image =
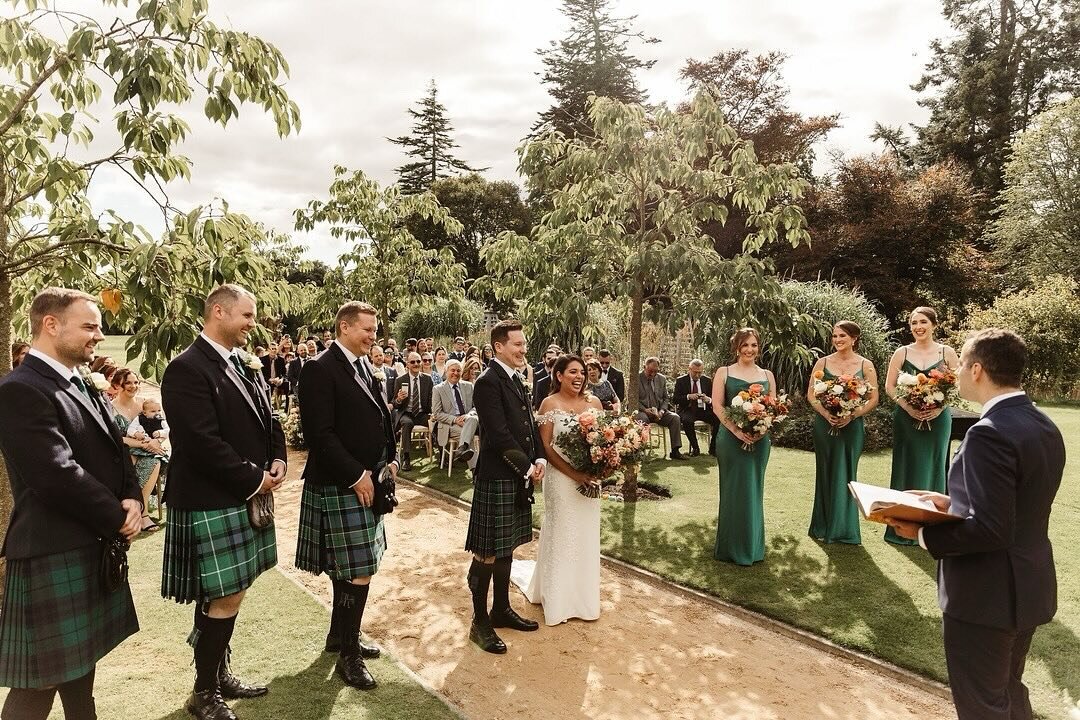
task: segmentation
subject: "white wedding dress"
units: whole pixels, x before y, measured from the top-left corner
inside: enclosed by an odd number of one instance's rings
[[[542,482],[544,510],[536,561],[514,561],[512,576],[531,603],[543,605],[546,626],[557,625],[571,618],[596,620],[600,613],[600,500],[586,497],[578,492],[576,483],[548,462]],[[569,430],[573,414],[557,410],[536,418],[541,422],[552,422],[554,438]]]

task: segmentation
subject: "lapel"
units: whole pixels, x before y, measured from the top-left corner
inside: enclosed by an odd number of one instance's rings
[[[236,369],[200,336],[196,339],[195,344],[212,363],[216,364],[240,394],[261,425],[265,428],[266,424],[262,414],[255,404],[256,400],[245,386]],[[253,382],[253,387],[257,387]]]
[[[32,355],[25,358],[24,363],[28,363],[33,369],[44,377],[51,379],[58,387],[82,406],[91,416],[99,428],[108,435],[114,445],[119,444],[116,434],[111,429],[106,419],[106,409],[97,391],[90,389],[91,393],[99,396],[96,402],[88,398],[71,383],[69,378],[62,377],[50,366]]]
[[[375,405],[380,408],[383,406],[375,398],[369,385],[362,380],[356,368],[349,361],[339,346],[335,343],[331,343],[329,347],[329,351],[334,358],[343,365],[345,372],[349,374],[353,380],[360,388],[365,396]]]

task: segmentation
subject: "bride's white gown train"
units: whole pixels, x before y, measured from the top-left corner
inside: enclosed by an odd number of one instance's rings
[[[585,497],[577,491],[577,484],[548,463],[542,483],[544,502],[544,512],[536,561],[513,561],[512,578],[532,604],[542,604],[546,625],[557,625],[571,618],[596,620],[600,613],[600,500]],[[546,422],[552,422],[554,438],[570,430],[571,414],[561,411],[554,411],[537,419]]]

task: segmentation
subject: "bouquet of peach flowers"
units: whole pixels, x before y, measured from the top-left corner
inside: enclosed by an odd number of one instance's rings
[[[763,436],[780,423],[787,419],[790,409],[787,396],[783,391],[774,398],[764,392],[764,386],[755,382],[746,390],[741,391],[732,398],[730,404],[725,410],[725,414],[741,431],[754,436]],[[741,448],[746,451],[751,451],[754,445],[743,442]]]
[[[833,378],[825,379],[823,370],[819,370],[814,373],[813,393],[815,398],[830,415],[837,418],[851,417],[856,410],[869,402],[872,392],[868,384],[863,380],[851,374],[842,374]],[[831,425],[829,431],[831,435],[837,435],[839,431]]]
[[[923,412],[942,408],[954,400],[956,395],[956,373],[945,365],[943,369],[932,369],[925,373],[912,374],[903,372],[898,375],[894,397],[898,400],[903,400],[917,410]],[[931,426],[929,420],[920,420],[916,425],[917,430],[930,430]]]
[[[609,477],[621,468],[640,464],[648,447],[649,427],[626,414],[613,415],[591,408],[573,417],[571,431],[562,433],[556,438],[555,445],[575,468],[597,480],[597,483],[580,484],[577,490],[588,497],[598,498],[600,493],[600,480]]]

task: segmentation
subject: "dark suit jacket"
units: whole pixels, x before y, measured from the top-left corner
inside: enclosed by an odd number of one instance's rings
[[[377,392],[378,380],[367,386],[337,344],[331,344],[328,350],[306,364],[303,370],[298,398],[305,440],[310,450],[302,478],[315,484],[348,487],[356,483],[366,470],[374,470],[385,452],[387,463],[396,459],[392,421]]]
[[[275,374],[277,378],[287,379],[287,369],[284,357],[280,355],[272,359],[276,370]],[[264,380],[268,383],[271,378],[270,369],[270,365],[271,359],[269,355],[264,355],[260,360],[262,364],[262,373]]]
[[[117,534],[127,517],[119,502],[127,497],[141,501],[141,492],[120,433],[103,398],[92,390],[90,401],[65,378],[40,359],[30,356],[0,381],[0,447],[7,462],[14,505],[0,555],[18,559],[57,553],[85,546]]]
[[[622,372],[611,366],[608,367],[607,380],[611,385],[621,402],[625,402],[626,398],[625,383],[625,378]]]
[[[243,385],[227,371],[228,363],[200,336],[190,347],[170,362],[162,378],[161,390],[163,406],[171,427],[172,452],[165,500],[177,509],[192,510],[220,509],[240,506],[261,485],[263,473],[275,459],[287,461],[285,439],[280,424],[270,411],[268,389],[260,372],[250,370],[247,374],[255,389],[253,398],[242,389]]]
[[[534,411],[539,411],[540,406],[543,401],[550,393],[551,377],[546,375],[535,380],[532,395],[532,404]]]
[[[673,400],[679,414],[695,412],[700,409],[697,404],[696,400],[692,401],[687,398],[691,391],[691,379],[689,374],[685,374],[676,379],[673,391]],[[712,380],[703,374],[699,379],[699,392],[712,397]],[[711,410],[707,404],[704,411],[712,415]]]
[[[288,365],[286,375],[289,385],[293,392],[297,392],[302,366],[309,362],[311,358],[305,358],[303,363],[301,363],[301,358],[297,357],[292,360]]]
[[[385,374],[386,378],[384,385],[384,392],[388,402],[392,401],[395,383],[398,376],[396,370],[390,365],[385,363],[380,369]]]
[[[535,460],[545,457],[532,409],[501,365],[495,362],[474,382],[473,403],[479,419],[480,449],[475,472],[477,478],[489,481],[523,478]]]
[[[418,377],[420,386],[420,414],[427,414],[431,412],[432,402],[433,380],[430,374],[420,373]],[[393,381],[390,399],[395,409],[400,412],[404,412],[408,410],[411,398],[408,396],[399,403],[394,400],[399,390],[410,383],[410,373],[406,372]]]
[[[962,621],[1004,629],[1028,629],[1050,621],[1056,612],[1056,578],[1052,550],[1047,531],[1052,503],[1062,478],[1066,450],[1059,429],[1023,395],[1001,401],[968,431],[953,460],[947,480],[952,512],[966,517],[964,521],[925,527],[922,537],[929,551],[938,561],[939,600],[943,613]]]

